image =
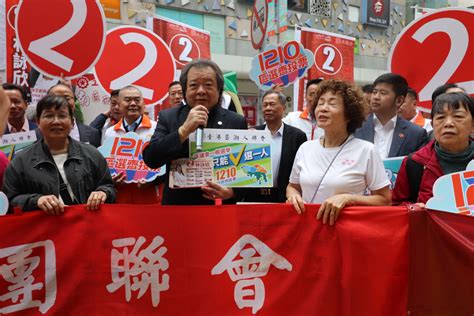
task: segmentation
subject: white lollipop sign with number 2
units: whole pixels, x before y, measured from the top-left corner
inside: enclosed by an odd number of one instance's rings
[[[410,86],[419,92],[419,105],[427,110],[431,109],[431,95],[436,88],[446,83],[456,83],[464,88],[468,94],[474,95],[474,10],[464,9],[441,9],[425,15],[409,24],[397,38],[390,53],[388,67],[391,72],[400,74],[406,78]]]
[[[102,7],[98,1],[92,0],[48,0],[46,6],[44,1],[31,1],[21,0],[18,6],[15,22],[16,35],[22,50],[31,64],[41,72],[53,77],[62,77],[66,79],[77,78],[94,66],[101,54],[104,47],[105,37],[105,20]],[[32,23],[40,19],[41,23]]]
[[[132,26],[120,26],[108,31],[106,38],[106,45],[103,53],[100,59],[95,66],[95,75],[98,82],[106,92],[116,89],[120,89],[128,85],[134,85],[140,89],[147,105],[156,104],[166,97],[168,90],[168,85],[174,80],[175,70],[175,62],[171,51],[161,38],[149,30],[140,27]]]

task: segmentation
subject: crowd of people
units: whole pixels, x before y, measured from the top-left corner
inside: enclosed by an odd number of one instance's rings
[[[37,141],[17,155],[8,165],[5,156],[0,151],[0,169],[3,187],[12,207],[18,207],[24,211],[41,209],[50,214],[62,214],[65,205],[84,204],[93,211],[103,203],[186,205],[214,204],[218,199],[226,203],[248,202],[291,203],[297,213],[305,212],[305,204],[322,204],[316,217],[324,223],[334,224],[344,207],[354,205],[378,206],[419,202],[422,207],[432,195],[433,183],[442,175],[463,170],[473,158],[472,132],[474,100],[455,84],[445,84],[433,92],[431,116],[417,109],[417,93],[402,76],[391,73],[384,74],[362,88],[353,83],[335,80],[311,79],[306,84],[304,110],[285,114],[287,98],[277,87],[264,93],[262,99],[262,113],[265,124],[251,128],[265,131],[271,136],[273,188],[232,189],[211,181],[199,188],[169,188],[169,174],[172,163],[189,157],[189,136],[199,128],[232,129],[249,129],[245,117],[224,107],[224,77],[218,66],[210,60],[195,60],[185,66],[178,81],[169,84],[170,108],[161,111],[156,122],[146,115],[143,97],[139,87],[129,86],[110,92],[110,109],[101,114],[88,126],[74,119],[75,99],[72,87],[63,81],[50,88],[46,96],[37,103],[36,123],[26,119],[27,98],[22,87],[5,83],[0,91],[0,130],[6,134],[36,130]],[[126,134],[132,132],[152,138],[142,153],[144,162],[152,169],[166,165],[167,173],[150,183],[124,183],[124,173],[111,176],[105,159],[96,148],[109,138]],[[384,158],[405,156],[395,186],[391,192],[383,163]]]

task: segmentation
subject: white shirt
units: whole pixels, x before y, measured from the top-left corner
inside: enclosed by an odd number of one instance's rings
[[[150,124],[149,128],[143,126],[145,120],[143,117],[142,120],[139,126],[136,130],[135,133],[139,135],[137,136],[144,137],[149,137],[151,138],[153,134],[156,127],[156,121],[154,121],[147,119],[147,120]],[[118,136],[122,136],[126,134],[127,133],[123,127],[122,120],[115,125],[112,126],[107,129],[105,134],[105,138],[112,138]],[[118,128],[116,128],[117,124],[118,124],[120,124]]]
[[[373,119],[374,125],[374,145],[382,160],[388,157],[393,137],[394,131],[396,125],[397,117],[396,115],[391,119],[383,126],[375,114]]]
[[[29,123],[26,117],[24,119],[24,123],[20,131],[17,132],[26,132],[30,130],[29,127]],[[7,120],[7,124],[9,132],[12,133],[12,127],[13,127]]]
[[[272,171],[273,183],[273,187],[277,187],[278,173],[281,159],[282,145],[282,140],[284,128],[284,124],[282,123],[280,127],[275,134],[272,135],[270,130],[269,130],[267,124],[265,127],[265,131],[267,131],[271,136],[272,141],[271,146]]]
[[[69,136],[73,139],[79,141],[80,141],[80,135],[79,131],[78,126],[75,122],[70,132]]]
[[[372,191],[382,189],[390,184],[386,174],[382,161],[376,152],[373,144],[369,142],[350,136],[343,146],[332,148],[323,148],[319,140],[309,141],[302,144],[297,152],[290,177],[290,183],[301,185],[303,200],[307,203],[313,203],[320,204],[328,198],[338,194],[349,193],[347,194],[363,195],[367,187]],[[313,200],[318,184],[319,188],[317,193]],[[329,165],[336,155],[337,155],[332,165]],[[326,170],[328,170],[322,181],[321,180]]]
[[[63,180],[67,187],[68,192],[70,196],[73,200],[75,200],[75,196],[74,195],[71,187],[67,179],[64,169],[64,164],[67,159],[67,153],[65,154],[61,154],[53,155],[53,158],[60,174]],[[62,199],[61,195],[59,195],[59,199],[64,205],[64,201]]]
[[[282,121],[287,124],[297,128],[303,131],[306,135],[308,140],[314,140],[319,138],[324,135],[324,130],[316,126],[316,122],[310,118],[306,118],[305,112],[297,111],[288,113],[286,117]]]

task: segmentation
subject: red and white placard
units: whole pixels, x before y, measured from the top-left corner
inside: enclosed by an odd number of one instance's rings
[[[398,73],[406,78],[410,86],[419,93],[419,106],[426,110],[431,110],[431,95],[436,88],[446,83],[456,83],[464,88],[468,94],[474,95],[474,10],[455,8],[437,10],[427,14],[409,24],[398,36],[389,55],[388,68],[391,72]]]
[[[254,5],[252,10],[251,27],[251,40],[253,48],[257,50],[261,48],[263,45],[267,31],[268,21],[268,4],[266,0],[255,0]]]
[[[147,17],[147,28],[162,38],[169,47],[176,62],[177,69],[182,69],[186,64],[195,59],[201,58],[206,59],[210,59],[210,32],[170,19],[158,16]]]
[[[174,59],[172,53],[164,41],[158,36],[152,32],[144,28],[135,26],[119,26],[107,32],[106,45],[102,56],[95,67],[95,75],[98,82],[104,90],[109,92],[114,89],[120,89],[128,85],[132,85],[136,86],[141,90],[146,104],[149,105],[156,104],[166,97],[168,90],[168,86],[174,79],[176,69]]]
[[[103,11],[99,1],[91,0],[48,0],[47,5],[42,1],[31,1],[21,0],[18,6],[15,22],[16,35],[20,46],[30,63],[41,72],[53,77],[62,77],[69,79],[78,77],[94,66],[101,54],[104,47],[106,26]]]
[[[314,65],[308,71],[306,76],[296,82],[294,86],[294,110],[302,110],[304,106],[305,92],[305,87],[308,80],[319,78],[330,79],[336,79],[349,81],[353,81],[354,77],[354,46],[355,38],[330,32],[306,28],[302,28],[296,31],[296,40],[301,42],[305,48],[311,50],[314,55]]]

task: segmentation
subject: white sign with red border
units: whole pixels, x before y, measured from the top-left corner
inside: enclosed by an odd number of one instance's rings
[[[465,89],[467,93],[474,95],[474,10],[459,8],[450,8],[437,10],[426,14],[414,21],[404,28],[395,41],[388,59],[388,69],[405,77],[412,88],[418,92],[419,98],[419,106],[426,111],[431,110],[431,95],[436,88],[447,83],[456,83]]]
[[[168,85],[174,80],[176,68],[172,52],[163,40],[150,30],[136,26],[119,26],[107,32],[106,45],[101,58],[97,63],[95,67],[95,74],[97,81],[105,91],[109,92],[114,89],[120,89],[128,85],[133,85],[141,89],[146,105],[152,105],[156,104],[165,98],[168,92]]]
[[[294,111],[302,111],[306,105],[305,103],[306,85],[307,81],[318,78],[342,80],[349,81],[353,81],[354,77],[354,50],[355,38],[339,34],[308,28],[299,28],[295,33],[295,39],[301,43],[305,48],[310,50],[314,55],[314,65],[309,68],[306,75],[294,84]]]
[[[266,0],[255,0],[254,5],[252,10],[251,29],[251,40],[253,48],[257,50],[263,46],[264,41],[267,30],[268,20],[268,5]]]
[[[206,59],[210,59],[211,55],[210,50],[210,32],[170,19],[159,16],[147,17],[146,28],[151,30],[159,36],[166,42],[173,54],[173,56],[176,62],[177,69],[181,69],[188,63],[195,59],[201,58]]]
[[[31,1],[22,0],[18,5],[15,23],[16,34],[19,44],[29,63],[46,75],[53,77],[62,77],[69,79],[80,77],[84,73],[91,69],[100,57],[104,48],[106,25],[102,7],[98,1],[92,0],[48,0],[46,5],[44,1]]]

